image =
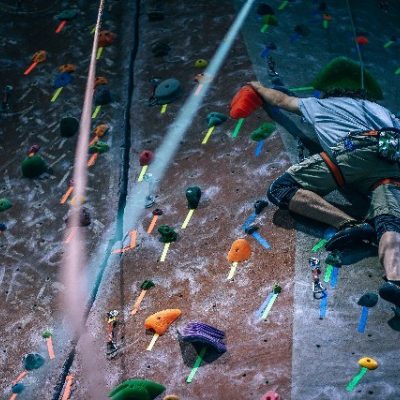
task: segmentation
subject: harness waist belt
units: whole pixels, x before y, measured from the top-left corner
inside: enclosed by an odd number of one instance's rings
[[[382,185],[386,185],[390,184],[392,185],[399,186],[400,188],[400,181],[399,179],[389,178],[385,178],[378,181],[373,185],[372,186],[370,190],[372,191],[376,189],[378,187]]]

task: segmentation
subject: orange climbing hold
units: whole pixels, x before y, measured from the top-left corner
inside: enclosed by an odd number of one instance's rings
[[[156,313],[148,317],[145,321],[144,325],[146,329],[150,329],[160,336],[164,334],[172,323],[178,318],[179,318],[182,313],[180,309],[167,309]]]
[[[102,85],[107,85],[108,83],[108,82],[107,78],[106,78],[102,76],[99,76],[95,78],[95,82],[94,84],[95,88]]]
[[[76,65],[72,64],[64,64],[58,67],[58,71],[61,73],[72,73],[76,71]]]
[[[241,262],[246,260],[250,258],[251,252],[251,247],[248,241],[244,239],[238,239],[233,242],[233,243],[229,252],[227,258],[229,262]]]
[[[104,31],[100,31],[98,39],[98,47],[106,47],[112,44],[116,36],[115,34],[109,31],[105,30]]]
[[[232,100],[230,107],[230,116],[234,119],[245,118],[252,114],[255,110],[262,106],[263,101],[259,94],[250,86],[246,85],[239,90],[236,94]]]

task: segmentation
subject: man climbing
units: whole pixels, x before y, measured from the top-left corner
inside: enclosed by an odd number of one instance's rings
[[[326,244],[326,250],[342,249],[361,242],[378,240],[379,258],[385,269],[386,281],[379,290],[380,296],[400,308],[400,122],[388,109],[364,98],[377,99],[382,98],[382,93],[376,81],[366,70],[360,74],[360,66],[352,61],[342,57],[331,62],[314,81],[314,87],[324,91],[326,96],[322,99],[314,98],[298,98],[263,86],[258,82],[249,83],[267,104],[303,116],[314,128],[314,140],[319,143],[324,151],[309,157],[291,167],[268,187],[268,197],[271,202],[281,208],[335,227],[338,231]],[[348,189],[355,190],[369,202],[368,212],[364,222],[360,222],[322,198],[334,189]],[[360,85],[360,75],[364,80],[365,84]]]

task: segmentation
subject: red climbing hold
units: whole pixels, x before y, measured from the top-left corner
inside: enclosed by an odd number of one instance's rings
[[[365,45],[369,43],[369,41],[367,37],[363,36],[357,36],[356,38],[356,42],[360,45]]]
[[[152,161],[154,157],[153,151],[145,150],[141,152],[139,158],[140,166],[142,166],[149,165]]]
[[[259,94],[250,86],[246,85],[239,90],[236,94],[232,100],[230,107],[230,116],[234,119],[245,118],[252,114],[255,110],[262,106],[263,101]]]

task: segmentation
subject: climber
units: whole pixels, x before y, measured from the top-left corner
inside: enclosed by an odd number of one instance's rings
[[[297,98],[263,86],[258,81],[249,83],[263,99],[265,103],[302,116],[314,127],[313,139],[320,144],[324,151],[319,154],[315,154],[292,166],[272,183],[268,190],[268,197],[270,201],[281,208],[332,226],[337,229],[336,234],[326,243],[326,250],[342,249],[364,241],[372,242],[377,239],[379,258],[385,269],[386,281],[379,290],[381,297],[400,307],[400,122],[390,111],[373,101],[383,97],[379,85],[365,69],[361,75],[359,64],[340,56],[325,67],[313,82],[313,86],[325,93],[323,98]],[[369,206],[365,221],[361,222],[326,201],[323,197],[336,189],[347,189],[356,190],[365,200]],[[364,77],[365,85],[360,84],[361,80],[356,77]]]

